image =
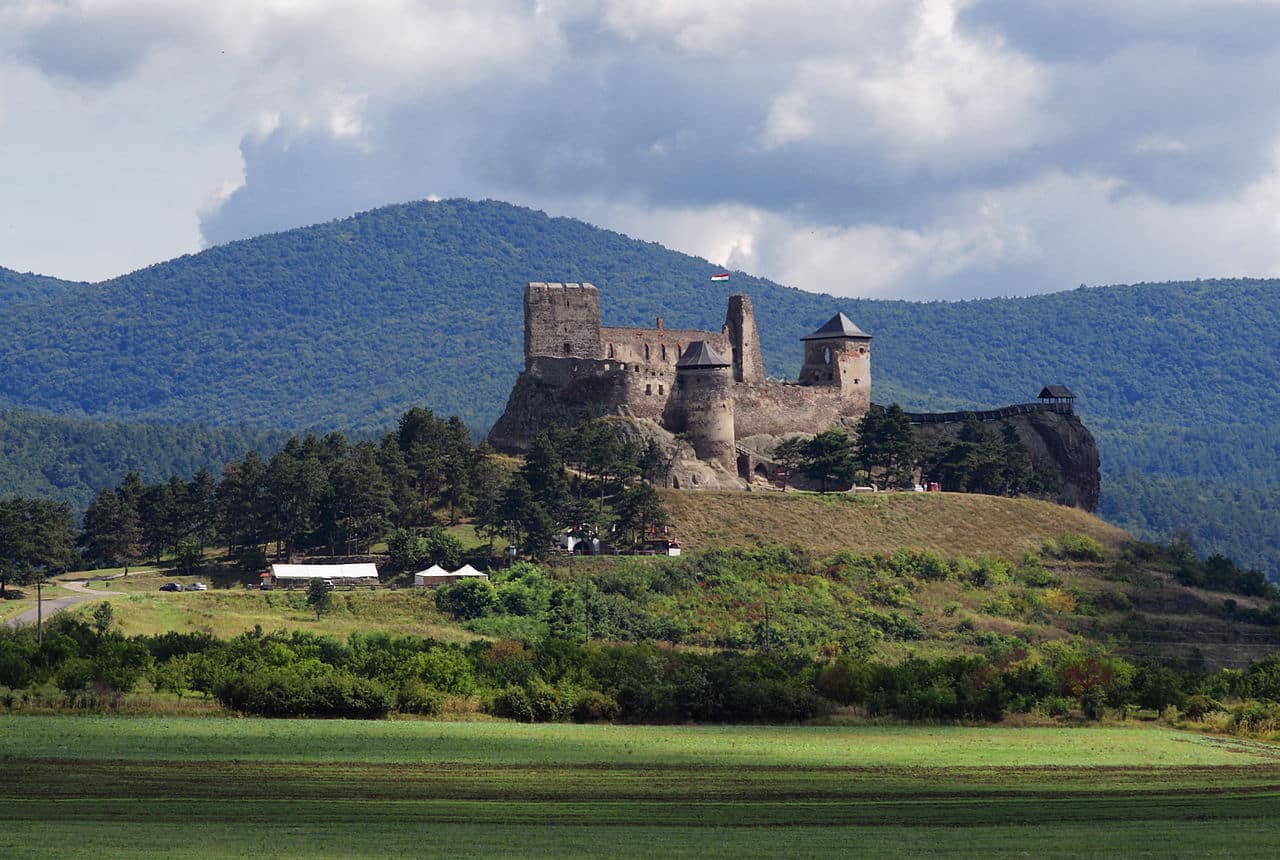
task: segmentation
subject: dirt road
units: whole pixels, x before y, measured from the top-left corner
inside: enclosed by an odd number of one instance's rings
[[[43,601],[43,614],[46,619],[59,611],[68,607],[79,603],[111,596],[121,596],[122,592],[92,590],[88,588],[85,581],[76,582],[72,581],[60,581],[61,585],[67,589],[79,593],[73,596],[63,597]],[[38,610],[34,608],[18,615],[4,622],[6,626],[15,627],[36,622]]]

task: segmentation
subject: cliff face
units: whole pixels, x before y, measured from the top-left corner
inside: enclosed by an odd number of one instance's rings
[[[1056,492],[1047,496],[1052,501],[1094,512],[1098,505],[1100,489],[1100,460],[1096,443],[1090,432],[1076,415],[1046,410],[1028,410],[1020,414],[987,417],[978,412],[978,419],[990,430],[999,432],[1005,422],[1012,425],[1029,454],[1036,471],[1058,476],[1059,486]],[[955,437],[966,422],[958,419],[953,421],[916,422],[915,429],[922,439],[944,435]],[[929,416],[912,416],[917,419]]]

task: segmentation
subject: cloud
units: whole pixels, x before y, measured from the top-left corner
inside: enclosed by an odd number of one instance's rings
[[[386,203],[435,195],[501,198],[598,223],[802,287],[839,293],[928,298],[1034,292],[1099,282],[1237,274],[1280,275],[1274,253],[1280,109],[1270,90],[1280,71],[1280,47],[1267,37],[1280,22],[1280,4],[1166,0],[798,0],[785,6],[769,0],[458,0],[424,3],[411,0],[229,0],[217,4],[152,0],[12,0],[0,10],[0,134],[15,157],[0,161],[1,200],[25,217],[0,224],[0,265],[99,278],[199,246],[340,216]]]

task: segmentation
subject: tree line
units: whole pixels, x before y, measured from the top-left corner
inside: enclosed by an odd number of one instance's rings
[[[225,546],[245,571],[261,570],[273,553],[278,560],[299,553],[344,556],[367,554],[375,543],[387,538],[394,564],[403,569],[423,561],[457,565],[462,546],[440,529],[468,516],[492,543],[502,537],[533,558],[546,557],[559,530],[576,526],[582,534],[626,545],[667,523],[653,484],[665,475],[665,461],[656,445],[624,434],[619,423],[596,418],[569,430],[551,429],[539,434],[520,468],[504,467],[486,444],[475,444],[466,425],[456,416],[446,419],[423,407],[402,414],[395,429],[376,440],[349,441],[343,434],[292,436],[268,459],[253,450],[227,463],[219,478],[202,468],[188,480],[176,475],[164,482],[148,483],[132,471],[115,487],[100,491],[86,511],[78,534],[65,503],[21,498],[0,502],[0,586],[82,566],[116,566],[171,556],[185,572],[201,565],[206,546]]]
[[[30,628],[0,630],[0,699],[7,709],[51,686],[63,697],[62,707],[96,709],[118,706],[121,698],[146,683],[156,692],[214,698],[229,710],[265,716],[382,718],[391,713],[439,714],[448,696],[473,699],[489,714],[525,721],[673,723],[796,722],[854,705],[870,715],[916,720],[999,720],[1009,714],[1029,712],[1088,719],[1140,709],[1159,712],[1171,708],[1194,720],[1224,710],[1238,731],[1275,730],[1280,719],[1280,656],[1253,662],[1246,669],[1209,672],[1151,661],[1131,662],[1096,645],[1053,641],[1034,652],[993,659],[986,656],[910,657],[894,665],[850,655],[816,656],[795,651],[719,652],[680,651],[652,644],[607,644],[555,638],[532,642],[504,639],[452,644],[412,635],[352,634],[345,640],[301,631],[265,633],[255,629],[225,641],[202,631],[126,637],[114,629],[108,603],[87,620],[64,614],[51,619],[41,645]]]
[[[1012,425],[1005,421],[997,434],[975,419],[965,422],[955,438],[943,436],[931,440],[921,439],[901,405],[893,404],[885,408],[873,407],[857,424],[853,436],[835,427],[810,438],[794,437],[780,442],[772,454],[787,476],[799,474],[817,484],[821,490],[846,489],[861,478],[888,490],[910,487],[919,473],[926,480],[939,483],[944,491],[1005,495],[1042,494],[1057,490],[1057,476],[1038,470]]]

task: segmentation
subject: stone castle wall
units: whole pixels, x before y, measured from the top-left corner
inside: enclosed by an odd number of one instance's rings
[[[656,370],[666,369],[674,373],[676,364],[685,347],[695,341],[707,341],[727,355],[729,351],[729,341],[724,333],[682,329],[609,327],[600,327],[601,352],[598,357],[652,366]]]

